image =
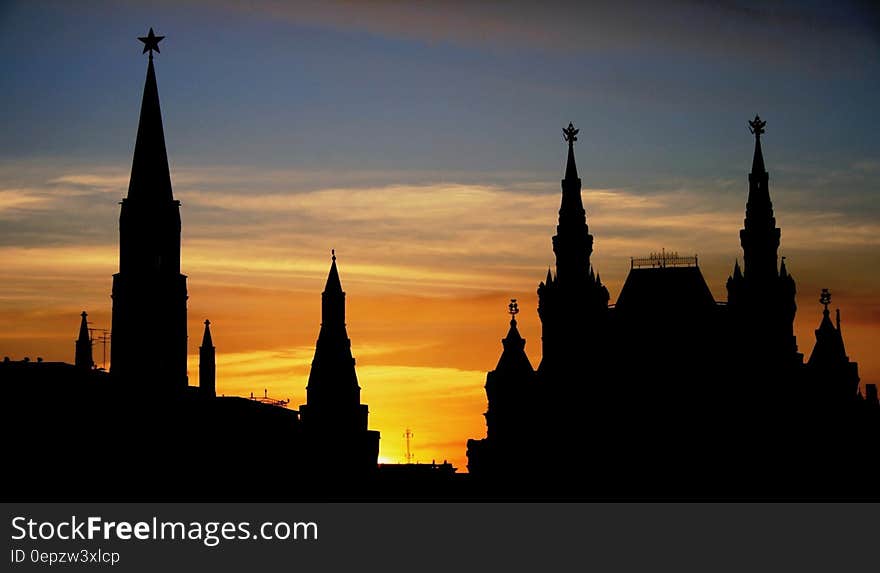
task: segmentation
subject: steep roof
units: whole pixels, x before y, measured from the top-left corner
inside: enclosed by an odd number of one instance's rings
[[[128,193],[128,199],[142,201],[173,200],[168,159],[166,149],[156,76],[151,53],[149,61],[144,89]]]
[[[516,319],[512,318],[507,336],[502,341],[503,347],[503,351],[495,370],[497,372],[504,372],[513,373],[525,371],[533,372],[534,370],[524,350],[526,341],[522,337],[518,331]]]
[[[616,311],[651,311],[652,314],[659,309],[672,309],[684,312],[707,309],[715,306],[715,300],[698,266],[680,267],[632,268],[628,276],[615,305]]]

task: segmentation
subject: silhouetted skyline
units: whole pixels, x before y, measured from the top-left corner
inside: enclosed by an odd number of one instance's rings
[[[0,227],[0,330],[11,334],[0,345],[0,355],[68,361],[83,308],[92,327],[111,328],[107,276],[117,271],[117,202],[126,195],[143,79],[138,38],[151,26],[165,38],[156,57],[175,196],[183,200],[183,273],[190,275],[188,370],[191,385],[198,382],[198,345],[209,317],[218,349],[217,393],[247,396],[252,391],[302,403],[320,315],[315,297],[325,282],[328,247],[344,252],[349,325],[373,428],[383,431],[382,459],[403,461],[405,427],[415,430],[414,451],[422,462],[449,456],[461,468],[465,462],[459,443],[482,432],[484,375],[498,360],[498,341],[509,325],[502,308],[515,296],[523,310],[517,323],[533,365],[541,360],[535,282],[553,260],[546,241],[552,235],[565,148],[557,130],[573,120],[580,130],[578,160],[593,235],[603,238],[593,258],[614,301],[621,291],[631,258],[663,249],[697,255],[708,286],[717,300],[725,300],[731,253],[739,252],[743,175],[749,167],[744,119],[758,113],[771,121],[766,150],[779,226],[784,229],[788,267],[798,280],[796,336],[812,340],[817,293],[827,287],[842,310],[848,353],[859,362],[863,382],[880,381],[880,363],[873,350],[877,332],[877,207],[872,194],[878,184],[876,118],[877,47],[868,20],[857,5],[763,8],[743,14],[717,7],[684,6],[662,14],[647,4],[634,11],[591,5],[457,15],[442,5],[353,17],[341,7],[243,11],[228,4],[207,12],[204,4],[115,7],[98,2],[71,8],[58,4],[5,3],[0,15],[10,86],[2,96]],[[706,24],[692,34],[681,34],[682,21]],[[399,317],[401,307],[419,307],[421,317]],[[844,285],[828,284],[830,275],[848,277]],[[449,406],[437,413],[436,396]]]
[[[874,496],[879,467],[873,454],[880,432],[880,404],[875,383],[859,389],[858,365],[846,353],[839,308],[833,325],[829,317],[830,290],[821,290],[822,320],[813,340],[798,342],[792,330],[796,311],[796,279],[789,272],[782,251],[782,229],[777,226],[761,142],[767,123],[757,115],[747,123],[755,139],[740,238],[743,266],[737,258],[727,282],[728,300],[716,302],[702,275],[698,258],[663,252],[631,259],[630,272],[614,304],[591,260],[597,242],[590,232],[574,148],[579,130],[570,123],[562,132],[568,145],[556,234],[551,238],[555,262],[537,288],[542,358],[537,370],[531,367],[517,326],[518,302],[512,298],[508,308],[512,318],[497,367],[486,376],[486,437],[468,440],[468,476],[484,495],[555,497],[586,495],[613,497],[783,497]],[[813,346],[805,363],[805,346]]]

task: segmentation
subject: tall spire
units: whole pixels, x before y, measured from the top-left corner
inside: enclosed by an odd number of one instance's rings
[[[119,224],[119,272],[113,276],[112,344],[110,350],[110,373],[115,378],[147,392],[158,393],[184,391],[188,385],[187,370],[187,299],[186,276],[180,273],[181,222],[180,203],[173,198],[153,56],[162,37],[152,31],[140,39],[149,56],[127,197],[121,201]]]
[[[756,280],[763,283],[778,277],[777,258],[781,232],[777,227],[769,192],[769,176],[765,167],[760,140],[765,131],[766,122],[756,115],[754,120],[748,122],[750,131],[755,137],[755,150],[751,172],[748,176],[749,188],[744,226],[740,233],[741,244],[744,252],[744,275],[747,280]]]
[[[170,176],[156,76],[153,61],[153,51],[158,52],[158,42],[165,36],[155,36],[151,27],[149,36],[139,38],[144,44],[144,52],[150,52],[144,88],[128,193],[128,198],[134,200],[173,200]]]
[[[592,251],[593,238],[589,233],[581,193],[581,181],[578,175],[574,157],[573,147],[579,132],[571,123],[563,131],[564,139],[568,144],[568,155],[565,176],[561,183],[562,195],[557,228],[557,234],[553,238],[553,248],[556,255],[556,279],[563,288],[579,289],[579,285],[585,285],[589,278],[589,261]]]
[[[368,430],[369,406],[360,402],[360,390],[345,321],[345,293],[342,289],[336,262],[335,251],[331,251],[332,256],[330,272],[322,296],[322,320],[306,388],[306,404],[301,405],[299,411],[304,437],[305,456],[312,471],[322,474],[329,472],[336,480],[343,474],[335,472],[375,471],[379,446],[379,433]]]
[[[569,126],[563,130],[564,139],[568,144],[568,153],[564,178],[562,182],[563,195],[559,213],[561,224],[570,220],[573,223],[585,222],[585,214],[581,194],[581,181],[578,175],[574,153],[574,143],[577,139],[578,130],[570,122]]]
[[[347,333],[345,321],[345,293],[341,289],[334,251],[326,288],[322,294],[322,320],[307,386],[307,404],[300,409],[303,423],[314,429],[319,427],[330,433],[341,431],[364,431],[367,427],[367,406],[360,404],[360,390],[355,369],[355,362],[351,350],[351,342]]]
[[[761,120],[759,115],[756,115],[754,120],[748,122],[750,132],[755,136],[755,147],[752,166],[749,176],[750,188],[747,209],[747,218],[750,213],[758,219],[757,223],[764,225],[771,220],[773,216],[772,205],[769,194],[768,183],[769,176],[766,170],[761,145],[761,135],[765,133],[766,121]]]
[[[321,332],[319,336],[319,347],[321,339],[347,339],[345,318],[346,314],[346,294],[342,289],[336,259],[335,250],[331,250],[331,265],[322,295],[322,313]]]
[[[204,323],[205,327],[203,335],[202,343],[199,350],[199,390],[202,395],[209,397],[216,397],[216,350],[213,344],[210,328],[210,321],[206,319]]]
[[[94,366],[92,350],[92,343],[88,327],[87,315],[86,311],[82,311],[81,316],[81,321],[78,338],[75,347],[75,366],[86,369],[90,369]]]

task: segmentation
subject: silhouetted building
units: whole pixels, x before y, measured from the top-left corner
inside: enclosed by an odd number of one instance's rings
[[[727,283],[728,301],[739,341],[753,357],[760,357],[760,367],[788,377],[802,363],[803,355],[798,352],[793,326],[796,309],[796,291],[794,279],[787,271],[784,256],[778,265],[778,251],[780,244],[781,230],[777,227],[769,191],[769,174],[766,170],[760,141],[766,124],[757,116],[749,125],[755,137],[755,147],[749,181],[749,191],[743,228],[740,232],[740,240],[743,251],[744,267],[740,269],[737,261]],[[791,389],[779,387],[775,389],[764,389],[765,392],[777,392],[776,399],[782,400]]]
[[[615,304],[609,305],[609,294],[590,262],[595,240],[588,230],[574,154],[577,131],[571,124],[563,130],[568,149],[557,232],[553,239],[556,267],[538,287],[538,312],[542,325],[542,362],[533,372],[513,320],[498,367],[487,376],[487,438],[468,441],[468,469],[487,494],[517,490],[519,495],[664,495],[815,495],[819,492],[868,492],[871,480],[880,477],[876,460],[866,457],[880,433],[875,386],[866,387],[864,397],[859,392],[857,366],[845,354],[839,318],[835,326],[829,318],[827,291],[823,296],[825,308],[810,361],[805,365],[794,335],[796,283],[778,254],[781,232],[775,221],[761,143],[766,123],[756,116],[749,124],[755,140],[744,226],[740,234],[745,266],[736,263],[727,283],[728,302],[716,302],[696,259],[663,251],[630,261],[630,270]],[[823,463],[836,468],[835,475],[818,474],[813,467]]]
[[[349,469],[362,472],[375,470],[378,456],[379,432],[368,430],[368,406],[360,402],[360,390],[345,321],[345,293],[342,289],[336,262],[335,250],[333,250],[330,270],[322,296],[322,320],[307,387],[307,403],[299,408],[307,443],[309,461],[321,472]]]
[[[468,452],[474,452],[472,465],[469,470],[477,473],[484,472],[499,473],[523,468],[522,459],[530,460],[541,454],[537,445],[531,442],[532,433],[530,426],[524,422],[535,408],[534,399],[537,393],[537,376],[525,351],[526,340],[519,334],[516,319],[519,309],[516,300],[512,299],[507,309],[511,317],[508,334],[502,341],[503,350],[495,369],[487,374],[485,389],[488,399],[488,409],[486,413],[487,437],[482,440],[468,440]]]
[[[215,348],[213,344],[210,329],[210,321],[206,319],[202,343],[200,347],[199,374],[199,389],[202,394],[208,397],[216,397],[216,367]]]
[[[837,308],[835,324],[831,322],[828,306],[831,301],[831,292],[824,288],[819,301],[824,306],[822,320],[815,332],[816,342],[807,363],[807,369],[812,387],[810,388],[811,398],[822,402],[824,407],[849,406],[860,397],[858,367],[856,363],[850,361],[845,349],[841,328],[840,312]]]
[[[81,323],[78,337],[76,341],[75,350],[75,366],[79,368],[90,369],[94,367],[92,348],[92,341],[88,327],[87,314],[84,310],[81,314]]]
[[[593,352],[600,352],[601,334],[607,319],[608,291],[594,271],[590,261],[593,250],[593,237],[589,232],[581,194],[581,180],[578,175],[573,148],[579,130],[570,125],[562,131],[568,144],[568,154],[562,188],[562,197],[556,235],[551,239],[556,260],[556,272],[555,277],[548,268],[547,278],[538,288],[539,305],[538,310],[542,325],[542,359],[539,370],[549,378],[560,381],[579,374],[577,367],[586,348]]]
[[[153,35],[151,29],[150,35],[142,39],[149,54],[149,59],[127,197],[121,201],[120,228],[119,272],[113,276],[112,338],[110,374],[119,380],[148,392],[183,391],[187,386],[186,356],[187,352],[187,295],[186,276],[180,273],[181,224],[179,203],[173,196],[153,59],[153,50],[158,51],[158,42],[162,37]]]

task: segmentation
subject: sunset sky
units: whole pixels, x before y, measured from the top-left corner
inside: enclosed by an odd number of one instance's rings
[[[819,290],[827,286],[841,312],[848,355],[859,364],[862,383],[880,383],[880,201],[880,15],[862,2],[670,2],[663,12],[651,2],[578,3],[214,2],[200,2],[3,2],[0,6],[0,123],[0,355],[72,362],[80,312],[85,308],[95,327],[109,328],[111,275],[118,269],[118,203],[126,193],[147,61],[137,40],[150,26],[166,37],[155,60],[175,197],[183,203],[182,272],[189,276],[190,383],[196,385],[202,322],[209,317],[218,354],[218,394],[263,394],[305,403],[305,387],[320,320],[320,297],[334,247],[348,303],[348,329],[372,429],[382,431],[380,461],[404,461],[404,430],[410,427],[417,461],[448,460],[464,470],[466,438],[485,436],[485,372],[495,367],[508,324],[507,299],[520,299],[520,328],[534,366],[541,361],[536,289],[551,262],[565,153],[561,130],[571,120],[580,131],[576,152],[590,231],[595,237],[594,265],[616,299],[632,257],[662,249],[698,255],[704,276],[717,299],[726,300],[725,281],[737,257],[754,141],[745,123],[758,112],[769,123],[762,141],[784,256],[798,288],[796,332],[800,351],[809,356],[820,317]]]

